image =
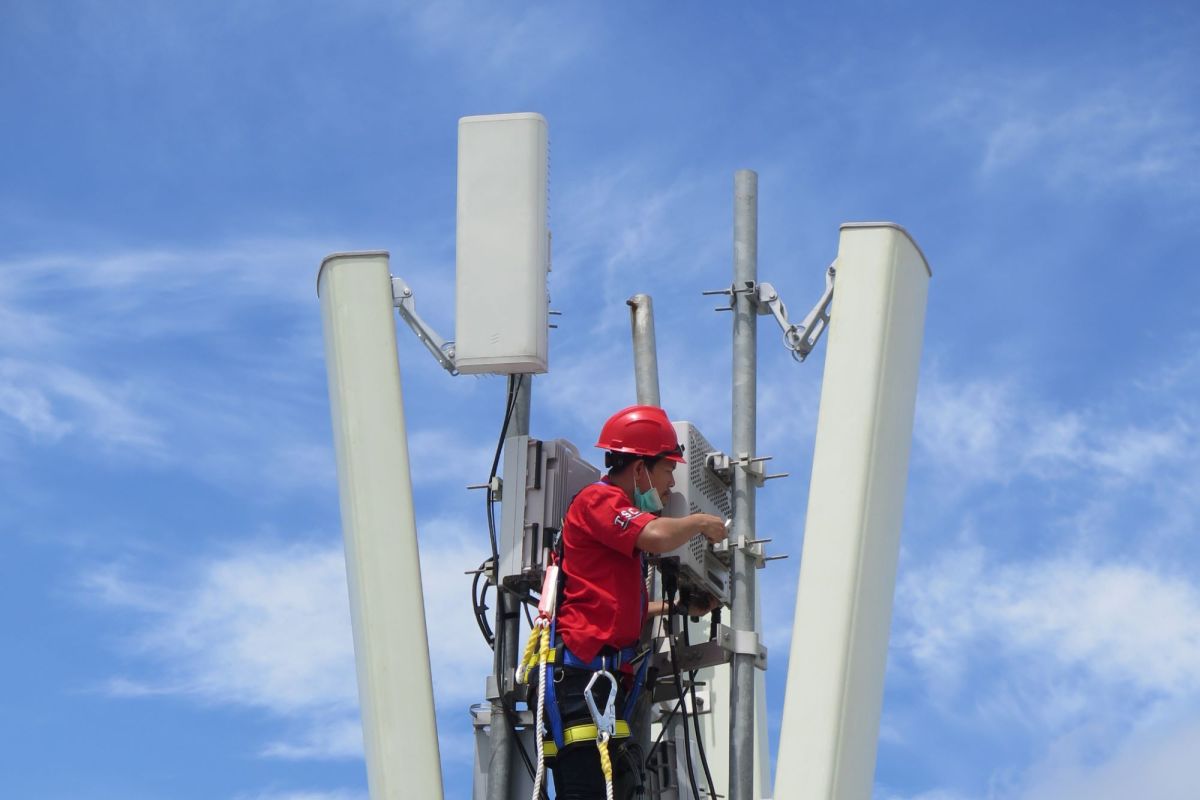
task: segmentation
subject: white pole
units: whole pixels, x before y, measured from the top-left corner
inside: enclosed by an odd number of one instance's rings
[[[324,333],[358,683],[370,796],[373,800],[442,799],[440,763],[395,331],[395,319],[387,252],[333,254],[324,260],[317,277]]]
[[[869,800],[872,789],[895,580],[928,284],[931,273],[919,249],[903,229],[888,222],[842,225],[827,354],[822,390],[775,784],[775,800]]]

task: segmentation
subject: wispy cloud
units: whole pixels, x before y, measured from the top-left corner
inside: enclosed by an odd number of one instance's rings
[[[403,2],[398,4],[380,3],[375,0],[356,0],[346,6],[347,13],[357,13],[369,18],[380,18],[389,23],[407,48],[474,82],[502,81],[511,90],[527,90],[542,86],[586,54],[602,31],[595,18],[586,8],[551,4],[514,7],[490,6],[482,7],[458,0],[434,3]]]
[[[237,795],[233,800],[368,800],[368,796],[365,792],[350,790],[341,790],[323,791],[319,790],[273,791]]]
[[[363,753],[362,727],[359,718],[355,716],[344,720],[313,724],[306,730],[302,730],[291,738],[270,743],[263,748],[261,755],[265,757],[297,761],[315,759],[344,758],[361,758]]]
[[[649,155],[640,161],[602,168],[573,186],[556,203],[552,223],[555,233],[553,288],[573,294],[584,290],[607,301],[603,306],[593,304],[592,318],[587,321],[595,335],[610,335],[625,327],[624,301],[637,291],[658,295],[658,314],[666,310],[665,300],[685,290],[696,290],[699,271],[729,250],[729,230],[714,228],[713,219],[728,222],[727,189],[710,178],[700,178],[689,173],[665,174]],[[697,308],[704,308],[707,303],[696,296]],[[721,270],[718,286],[727,273]]]
[[[139,613],[142,623],[131,641],[131,654],[152,666],[146,679],[124,677],[109,688],[120,694],[130,694],[140,686],[145,692],[186,694],[204,701],[265,709],[283,716],[354,712],[357,703],[343,557],[340,548],[265,544],[201,563],[170,583],[134,578],[110,567],[98,568],[84,577],[83,588],[114,608]]]
[[[103,688],[114,697],[186,696],[203,703],[266,710],[284,724],[284,735],[262,746],[261,756],[291,760],[361,758],[362,746],[344,558],[341,544],[293,545],[260,540],[226,555],[196,562],[179,574],[154,578],[138,576],[128,567],[100,566],[83,575],[82,586],[87,595],[137,621],[127,644],[128,673],[110,679]],[[461,680],[463,675],[486,675],[492,658],[475,625],[468,598],[471,577],[463,573],[487,554],[486,536],[458,520],[434,519],[420,525],[422,578],[437,703],[442,711],[465,706],[480,699],[483,685]]]
[[[50,443],[90,445],[74,449],[81,459],[91,458],[97,442],[109,451],[138,455],[236,488],[251,484],[279,492],[332,484],[332,455],[326,426],[312,426],[313,413],[324,423],[325,391],[314,276],[323,246],[305,241],[253,241],[221,247],[193,250],[145,249],[92,254],[64,253],[12,258],[2,265],[6,279],[0,291],[0,324],[31,325],[31,336],[12,336],[9,357],[0,361],[0,424],[6,415],[26,436],[31,448]]]
[[[880,800],[969,800],[968,796],[955,792],[943,790],[937,790],[922,792],[914,795],[889,793],[885,788],[880,796]]]
[[[165,450],[161,426],[139,407],[139,391],[132,385],[90,376],[72,368],[16,359],[1,359],[0,364],[0,413],[12,420],[35,441],[55,442],[69,436],[78,437],[88,444],[97,443],[113,450],[160,458]]]
[[[495,443],[488,444],[482,441],[468,441],[456,428],[424,428],[411,432],[408,439],[410,459],[412,463],[420,466],[411,474],[415,486],[438,485],[458,485],[485,483],[495,451]]]
[[[1056,557],[1043,561],[994,563],[979,546],[949,553],[927,568],[911,571],[899,588],[897,607],[904,621],[896,645],[930,676],[930,684],[956,692],[966,671],[981,659],[1004,660],[1023,679],[1020,663],[1052,668],[1027,711],[1039,713],[1058,691],[1075,683],[1085,695],[1088,689],[1122,689],[1139,697],[1166,696],[1184,698],[1200,694],[1200,592],[1187,577],[1150,566],[1098,561],[1081,557]]]
[[[1144,797],[1159,800],[1186,800],[1195,796],[1195,754],[1200,751],[1200,716],[1193,714],[1173,714],[1136,729],[1098,757],[1091,742],[1081,736],[1064,736],[1028,773],[1020,788],[1010,794],[1020,800],[1056,800],[1060,798],[1092,798],[1096,800],[1122,800],[1133,797]]]
[[[492,656],[477,627],[471,610],[470,589],[472,577],[464,572],[474,568],[490,555],[485,526],[471,524],[470,519],[456,516],[431,519],[422,524],[419,534],[421,541],[420,553],[425,610],[430,642],[430,652],[436,700],[441,711],[458,707],[464,710],[468,704],[481,701],[483,677],[491,672]],[[489,606],[495,608],[494,593]],[[482,510],[478,517],[482,523]]]
[[[1200,136],[1195,109],[1181,77],[1190,69],[1191,55],[1169,53],[1140,69],[1115,71],[1091,64],[1088,80],[1080,80],[1080,67],[1069,63],[1024,74],[1009,68],[982,74],[964,74],[935,116],[939,124],[953,122],[956,136],[970,135],[979,143],[979,173],[990,180],[1013,170],[1031,170],[1055,189],[1103,189],[1120,185],[1165,186],[1191,194],[1200,189]]]
[[[1003,753],[979,767],[991,770],[987,796],[995,798],[1118,797],[1151,769],[1165,769],[1161,796],[1171,797],[1187,767],[1170,755],[1162,765],[1153,758],[1153,742],[1162,741],[1164,709],[1175,713],[1169,722],[1186,735],[1200,701],[1200,591],[1188,571],[1176,566],[1190,554],[1197,515],[1195,482],[1200,470],[1196,447],[1200,421],[1190,397],[1200,376],[1192,350],[1185,348],[1145,367],[1142,378],[1125,378],[1115,391],[1093,395],[1074,406],[1013,374],[948,375],[937,362],[921,376],[908,516],[931,531],[907,544],[896,597],[889,679],[921,694],[921,723],[909,718],[892,726],[898,732],[915,724],[987,742],[1022,742],[1023,754]],[[910,695],[889,711],[904,720],[915,702]],[[963,793],[951,779],[943,791]],[[909,747],[902,737],[887,746]]]
[[[919,454],[929,466],[967,482],[1008,481],[1022,474],[1044,478],[1089,474],[1115,482],[1144,482],[1177,460],[1192,457],[1197,430],[1194,413],[1186,402],[1178,404],[1177,413],[1157,416],[1150,422],[1129,419],[1116,404],[1078,409],[1056,409],[1013,379],[1001,376],[948,380],[935,367],[922,377],[915,428]]]

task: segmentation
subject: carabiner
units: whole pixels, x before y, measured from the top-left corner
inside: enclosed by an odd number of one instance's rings
[[[608,670],[599,670],[594,672],[585,689],[585,700],[597,728],[598,738],[602,737],[606,741],[614,736],[616,731],[616,724],[615,703],[618,689],[616,679]],[[597,709],[591,690],[601,676],[608,678],[611,688],[603,714]]]

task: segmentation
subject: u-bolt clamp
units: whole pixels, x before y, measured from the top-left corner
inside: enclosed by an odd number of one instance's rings
[[[603,669],[594,672],[585,689],[585,700],[597,728],[597,733],[599,741],[607,741],[615,735],[616,726],[615,703],[618,689],[616,678],[608,671]],[[601,676],[607,678],[610,684],[610,689],[606,705],[603,713],[600,712],[595,703],[592,692],[593,687]]]

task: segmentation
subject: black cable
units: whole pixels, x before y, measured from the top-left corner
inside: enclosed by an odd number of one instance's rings
[[[506,402],[506,410],[489,475],[486,494],[486,506],[490,539],[493,561],[497,569],[499,562],[498,545],[494,513],[494,496],[492,485],[497,474],[500,458],[510,421],[523,380],[524,375],[518,375],[515,381],[510,382],[508,398]]]
[[[707,759],[699,722],[699,715],[694,711],[697,707],[696,688],[696,676],[697,672],[694,670],[689,672],[690,689],[693,709],[692,720],[697,740],[697,747],[702,766],[709,789],[710,797],[716,797],[715,786]],[[683,634],[685,647],[690,645],[690,636],[686,620],[683,626]]]
[[[646,778],[644,770],[640,767],[642,760],[640,746],[631,740],[627,740],[625,744],[618,748],[618,758],[625,761],[629,773],[637,777],[637,785],[633,787],[635,793],[634,797],[642,798],[646,797]]]
[[[480,631],[489,647],[494,649],[494,634],[487,618],[488,607],[486,605],[485,596],[488,584],[484,583],[482,590],[478,587],[489,566],[489,562],[485,560],[476,573],[471,587],[473,614]]]
[[[660,732],[647,755],[644,763],[647,770],[649,768],[650,762],[662,741],[671,721],[680,710],[683,703],[683,697],[678,700],[676,705],[667,716],[660,721]]]
[[[689,782],[694,797],[699,798],[700,796],[691,755],[691,742],[688,724],[688,711],[684,701],[685,695],[682,684],[673,634],[673,620],[675,613],[676,576],[664,573],[664,595],[667,599],[668,606],[667,611],[666,625],[673,677],[677,693],[680,698],[683,720],[685,755]]]
[[[529,754],[526,750],[517,729],[518,722],[514,711],[508,708],[507,704],[505,704],[505,715],[513,732],[514,740],[519,754],[531,779],[535,779],[536,774],[535,769]],[[549,800],[545,781],[540,788],[540,795],[541,800]]]
[[[515,715],[510,715],[506,705],[505,712],[505,716],[509,721],[514,733],[514,739],[520,756],[531,778],[535,777],[535,771],[529,754],[526,750],[516,730],[517,722]]]

